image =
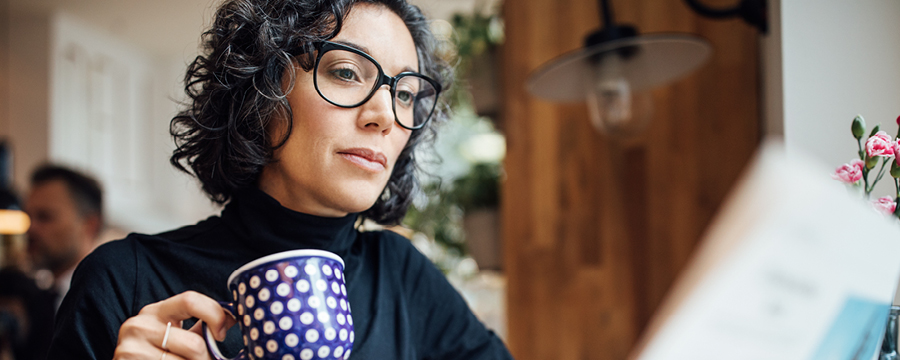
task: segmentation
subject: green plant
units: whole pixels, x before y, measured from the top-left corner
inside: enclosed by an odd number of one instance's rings
[[[503,20],[496,14],[484,14],[478,11],[470,14],[462,14],[458,13],[453,16],[450,22],[454,30],[454,39],[457,75],[454,84],[450,87],[448,95],[452,108],[463,106],[470,106],[470,93],[466,82],[472,70],[473,59],[493,49],[504,41]]]

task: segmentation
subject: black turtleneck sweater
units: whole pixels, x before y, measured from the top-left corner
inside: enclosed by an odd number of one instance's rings
[[[225,284],[230,273],[242,265],[262,256],[282,251],[307,248],[331,251],[345,259],[348,296],[353,308],[356,336],[351,359],[512,359],[501,341],[475,318],[461,297],[436,268],[404,238],[392,232],[360,232],[355,229],[356,214],[340,218],[325,218],[299,213],[283,207],[274,199],[258,189],[248,189],[236,193],[219,217],[211,217],[195,225],[156,235],[131,234],[124,239],[102,245],[84,260],[75,271],[71,287],[57,315],[55,334],[47,359],[112,359],[117,340],[119,328],[126,319],[137,314],[144,306],[189,290],[200,292],[220,301],[231,301]],[[226,355],[235,356],[242,345],[239,329],[234,326],[221,347]],[[186,328],[194,321],[185,321]]]

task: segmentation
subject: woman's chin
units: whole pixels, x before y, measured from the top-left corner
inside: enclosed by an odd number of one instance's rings
[[[371,208],[375,203],[378,197],[379,196],[358,196],[358,193],[357,196],[352,196],[340,201],[340,205],[336,207],[342,212],[347,213],[360,213],[365,211]]]

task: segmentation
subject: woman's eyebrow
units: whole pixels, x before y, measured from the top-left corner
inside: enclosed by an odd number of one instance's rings
[[[371,53],[367,47],[352,42],[337,40],[332,40],[332,42],[336,43],[356,49],[365,53],[372,57]],[[417,72],[417,70],[412,68],[409,66],[405,66],[401,72]]]
[[[333,40],[332,42],[347,46],[361,51],[371,56],[371,54],[368,48],[364,46],[356,44],[351,42],[343,41],[338,40],[336,41]]]

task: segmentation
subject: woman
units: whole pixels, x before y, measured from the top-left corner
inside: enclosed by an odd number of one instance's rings
[[[433,54],[433,40],[420,10],[400,0],[228,0],[218,9],[215,24],[205,35],[206,55],[197,58],[188,70],[186,91],[193,102],[171,122],[178,146],[170,160],[178,168],[188,165],[212,200],[227,204],[221,215],[187,227],[154,236],[132,234],[123,240],[103,245],[79,265],[71,289],[61,308],[49,359],[207,359],[196,318],[208,323],[227,354],[234,354],[243,345],[233,319],[222,311],[216,300],[230,301],[225,284],[229,273],[248,261],[276,252],[301,248],[317,248],[333,252],[345,259],[349,301],[353,306],[356,334],[352,359],[510,359],[502,342],[476,319],[440,272],[405,239],[391,232],[358,232],[354,225],[360,217],[386,224],[399,223],[405,212],[415,185],[414,149],[445,115],[434,104],[449,71]]]

